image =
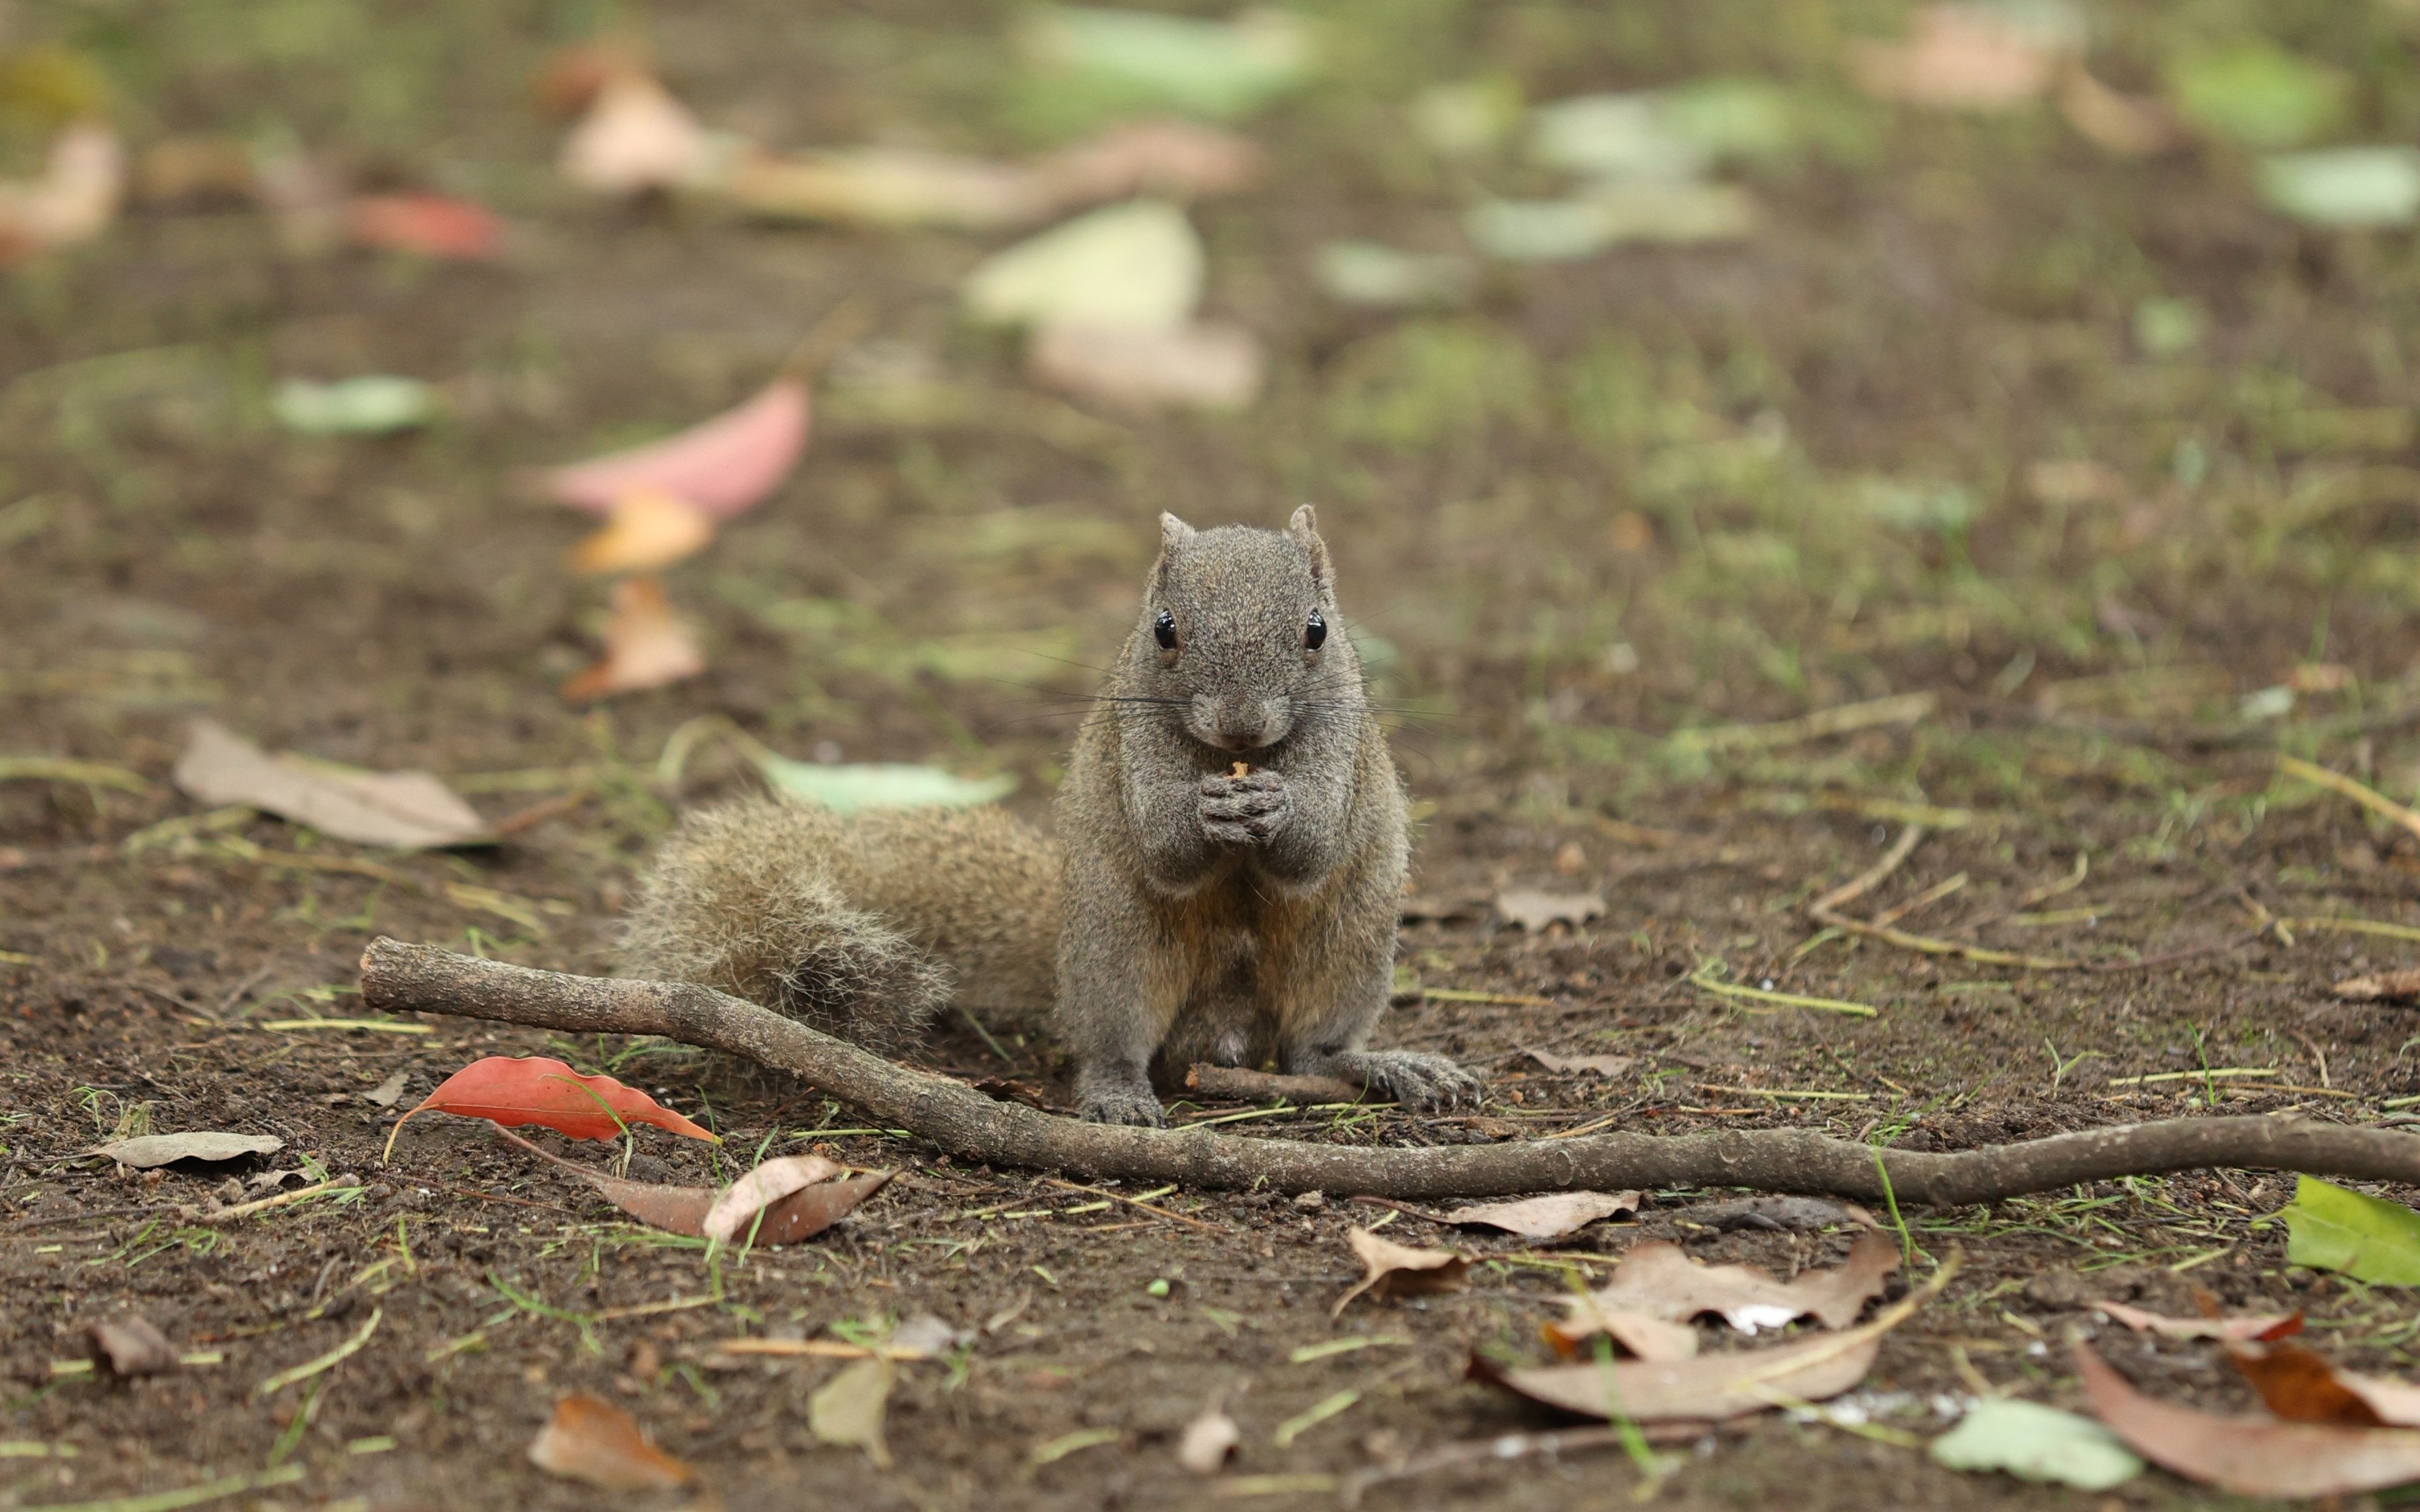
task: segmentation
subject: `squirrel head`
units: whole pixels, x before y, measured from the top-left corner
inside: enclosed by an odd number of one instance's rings
[[[1171,514],[1161,515],[1162,547],[1148,581],[1130,659],[1142,692],[1180,713],[1184,729],[1193,739],[1220,751],[1242,754],[1280,745],[1307,717],[1359,709],[1363,697],[1357,659],[1339,623],[1331,563],[1311,505],[1303,504],[1281,532],[1238,526],[1199,531]]]

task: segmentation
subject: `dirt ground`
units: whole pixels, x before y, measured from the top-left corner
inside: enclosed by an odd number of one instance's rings
[[[1657,1191],[1628,1219],[1541,1245],[1348,1201],[1068,1186],[948,1158],[783,1078],[680,1045],[561,1041],[447,1019],[363,1022],[355,963],[374,933],[598,973],[634,872],[677,812],[757,781],[728,742],[659,770],[674,732],[718,714],[779,750],[1015,775],[1014,810],[1041,819],[1088,681],[1132,616],[1159,512],[1270,525],[1314,499],[1422,821],[1399,1005],[1377,1041],[1451,1053],[1487,1078],[1476,1116],[1313,1112],[1240,1119],[1231,1132],[1361,1144],[1512,1140],[1569,1130],[1803,1127],[1947,1150],[2148,1117],[2269,1111],[2392,1126],[2420,1099],[2411,1011],[2331,996],[2339,978],[2412,962],[2420,933],[2420,839],[2276,770],[2280,752],[2420,796],[2420,543],[2409,361],[2420,271],[2409,235],[2304,231],[2260,209],[2227,152],[2112,158],[2041,115],[1914,116],[1842,83],[1848,39],[1895,29],[1895,7],[1327,5],[1331,68],[1245,128],[1271,151],[1261,185],[1194,210],[1211,251],[1210,308],[1269,344],[1269,392],[1245,414],[1140,418],[1034,388],[1010,342],[958,319],[954,282],[1004,237],[768,227],[674,203],[606,208],[559,183],[523,81],[590,8],[461,4],[152,7],[101,0],[0,9],[0,40],[82,48],[115,81],[129,140],[278,128],[340,153],[362,180],[474,194],[511,218],[509,255],[486,267],[287,250],[249,206],[138,206],[93,244],[0,271],[0,1506],[577,1507],[597,1494],[533,1469],[523,1451],[565,1391],[620,1403],[726,1507],[1319,1505],[1411,1454],[1555,1421],[1464,1376],[1471,1356],[1533,1364],[1559,1299],[1647,1236],[1789,1273],[1844,1255],[1852,1231],[1721,1229],[1690,1213],[1734,1192]],[[1858,1396],[1869,1432],[1771,1412],[1683,1445],[1655,1500],[1677,1507],[2210,1504],[2161,1471],[2091,1496],[1943,1470],[1919,1446],[1981,1381],[2073,1408],[2072,1328],[2152,1392],[2220,1409],[2252,1400],[2211,1344],[2145,1344],[2088,1310],[2094,1299],[2300,1310],[2331,1359],[2388,1373],[2420,1366],[2409,1298],[2284,1264],[2287,1176],[2219,1170],[1906,1216],[1926,1260],[1964,1254],[1951,1288],[1889,1337]],[[1826,147],[1752,178],[1766,221],[1748,240],[1488,270],[1462,310],[1373,314],[1327,301],[1308,270],[1336,236],[1451,248],[1466,184],[1407,138],[1403,105],[1422,83],[1501,74],[1535,99],[1745,71],[1822,103]],[[745,398],[815,322],[852,297],[873,315],[819,386],[814,444],[779,493],[670,577],[710,656],[701,677],[582,709],[554,690],[593,656],[604,592],[562,566],[587,521],[515,491],[515,471],[668,430]],[[1048,139],[1027,97],[996,88],[1006,6],[659,5],[647,19],[665,79],[712,124],[785,145],[887,139],[998,153]],[[632,1174],[705,1183],[762,1147],[901,1174],[833,1231],[738,1260],[640,1227],[471,1122],[423,1117],[381,1157],[396,1112],[477,1055],[527,1051],[612,1071],[721,1133],[719,1149],[641,1130]],[[168,774],[197,714],[281,750],[441,775],[493,820],[552,805],[495,849],[391,855],[183,797]],[[2096,68],[2143,88],[2171,36],[2256,26],[2348,69],[2380,135],[2413,126],[2405,6],[2112,7]],[[973,1336],[947,1359],[900,1366],[882,1464],[810,1433],[806,1399],[841,1364],[720,1354],[726,1337],[859,1338],[926,1311]],[[1617,1448],[1382,1480],[1371,1504],[1535,1508],[1627,1504],[1638,1473]],[[372,371],[439,383],[446,417],[391,439],[298,437],[267,418],[275,381]],[[1919,821],[1929,836],[1860,906],[1932,938],[2108,968],[2014,968],[1819,932],[1806,907]],[[1387,1236],[1479,1255],[1466,1291],[1329,1311],[1357,1273],[1345,1233],[1384,1218]],[[274,1134],[276,1157],[138,1176],[83,1151],[143,1130]],[[194,1363],[123,1385],[78,1371],[88,1320],[147,1316]],[[1053,1043],[951,1029],[922,1063],[1067,1092]],[[1517,886],[1603,895],[1603,917],[1536,935],[1498,923],[1490,901]],[[1173,1436],[1213,1399],[1242,1427],[1236,1462],[1216,1482],[1178,1469]],[[222,1224],[245,1178],[299,1167],[360,1188]],[[1900,694],[1931,697],[1837,733],[1785,720]],[[1548,1073],[1527,1050],[1635,1057],[1614,1078]],[[10,780],[12,757],[72,758],[132,776]],[[2147,336],[2145,307],[2199,311],[2195,340]],[[1722,990],[1742,984],[1873,1009],[1802,1011]],[[261,1385],[358,1337],[358,1350],[292,1387]]]

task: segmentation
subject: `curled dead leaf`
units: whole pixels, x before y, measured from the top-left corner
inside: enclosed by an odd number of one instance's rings
[[[772,1204],[805,1188],[828,1182],[843,1175],[843,1168],[821,1155],[798,1155],[777,1158],[764,1162],[732,1182],[718,1196],[701,1224],[707,1238],[730,1242],[751,1219]]]
[[[2407,967],[2381,973],[2347,979],[2336,982],[2332,990],[2335,996],[2352,1001],[2377,1001],[2408,1002],[2420,998],[2420,967]]]
[[[2091,1307],[2134,1332],[2149,1332],[2167,1338],[2253,1340],[2269,1334],[2293,1319],[2291,1315],[2249,1315],[2228,1318],[2180,1318],[2163,1315],[2116,1302],[2095,1301]]]
[[[107,1156],[121,1165],[139,1169],[152,1169],[184,1160],[217,1163],[256,1154],[271,1154],[283,1148],[285,1142],[276,1136],[241,1134],[223,1132],[197,1131],[138,1136],[98,1146],[93,1153]]]
[[[696,1477],[692,1467],[655,1447],[630,1414],[593,1395],[575,1394],[560,1398],[550,1420],[528,1447],[527,1458],[542,1471],[607,1490],[671,1489],[688,1484]]]
[[[1667,1361],[1591,1362],[1504,1371],[1474,1355],[1468,1376],[1570,1413],[1601,1418],[1625,1415],[1637,1421],[1719,1421],[1792,1401],[1818,1401],[1851,1389],[1869,1371],[1883,1337],[1944,1288],[1959,1270],[1960,1257],[1953,1255],[1920,1287],[1861,1325],[1835,1333],[1812,1335],[1781,1346]]]
[[[2310,1350],[2288,1343],[2233,1341],[2227,1347],[2231,1359],[2274,1414],[2288,1421],[2340,1424],[2368,1427],[2420,1427],[2420,1385],[2340,1369]],[[2288,1331],[2282,1323],[2271,1331],[2271,1337]]]
[[[689,623],[675,614],[660,580],[651,577],[633,577],[613,583],[602,660],[565,683],[562,695],[570,702],[584,702],[611,694],[662,687],[699,674],[706,664]]]
[[[2109,152],[2130,157],[2151,156],[2182,145],[2186,138],[2181,124],[2163,101],[2131,97],[2108,87],[2077,63],[2065,69],[2055,97],[2060,115],[2078,133]]]
[[[53,141],[42,176],[31,180],[0,182],[0,263],[13,255],[90,240],[115,221],[124,192],[127,173],[124,153],[116,133],[106,125],[83,121],[64,128]]]
[[[1721,1315],[1731,1327],[1745,1333],[1784,1326],[1800,1316],[1814,1315],[1829,1329],[1846,1329],[1900,1265],[1900,1250],[1889,1237],[1870,1232],[1859,1235],[1841,1266],[1806,1272],[1786,1284],[1749,1265],[1701,1266],[1674,1244],[1655,1241],[1632,1246],[1606,1287],[1568,1302],[1572,1316],[1547,1329],[1558,1347],[1573,1346],[1597,1331],[1596,1319],[1618,1313],[1634,1313],[1678,1322],[1710,1311]]]
[[[1176,407],[1226,411],[1246,408],[1259,395],[1266,364],[1258,338],[1240,327],[1212,322],[1193,322],[1160,331],[1061,324],[1044,325],[1033,332],[1028,349],[1029,369],[1038,382],[1122,409],[1142,411]]]
[[[1522,1053],[1547,1071],[1562,1073],[1614,1077],[1625,1074],[1637,1062],[1635,1057],[1606,1055],[1568,1057],[1528,1048]]]
[[[1531,933],[1542,933],[1557,923],[1575,930],[1606,914],[1606,902],[1600,893],[1556,894],[1533,888],[1507,888],[1495,899],[1495,908],[1499,918]]]
[[[146,1318],[131,1314],[90,1323],[85,1327],[88,1351],[96,1365],[121,1379],[176,1371],[182,1364],[178,1351],[163,1333]]]
[[[651,75],[638,69],[618,69],[597,88],[587,109],[565,141],[557,165],[566,177],[583,188],[613,195],[679,187],[700,173],[708,162],[709,147],[706,133],[693,116]]]
[[[1536,1240],[1561,1238],[1602,1219],[1621,1213],[1637,1213],[1642,1195],[1638,1190],[1617,1193],[1577,1192],[1552,1194],[1508,1202],[1462,1207],[1440,1215],[1451,1225],[1492,1227]]]
[[[575,572],[594,575],[658,571],[693,554],[713,539],[714,523],[688,502],[667,492],[643,488],[625,495],[613,504],[607,525],[582,541],[571,552],[570,564]]]
[[[835,1445],[861,1447],[876,1468],[888,1468],[892,1462],[883,1436],[887,1400],[896,1378],[896,1366],[891,1359],[878,1355],[851,1363],[809,1397],[809,1426],[816,1440]]]
[[[288,752],[272,756],[206,717],[196,720],[172,775],[178,788],[208,805],[247,805],[353,842],[427,850],[481,843],[489,838],[486,822],[433,775],[422,771],[365,772],[310,761]]]
[[[1935,3],[1917,11],[1910,36],[1898,41],[1864,41],[1852,44],[1848,60],[1857,84],[1873,96],[1937,109],[2005,112],[2038,98],[2051,82],[2057,53],[2000,10],[1981,5]]]
[[[1198,1475],[1212,1475],[1220,1472],[1239,1443],[1241,1436],[1237,1423],[1218,1406],[1212,1406],[1190,1421],[1182,1433],[1177,1449],[1177,1460],[1187,1470]]]
[[[1449,1250],[1419,1248],[1398,1244],[1366,1229],[1356,1228],[1348,1234],[1348,1244],[1365,1266],[1366,1276],[1340,1298],[1331,1310],[1337,1316],[1354,1300],[1365,1294],[1377,1298],[1431,1293],[1462,1288],[1470,1258]]]
[[[2420,1479],[2420,1432],[2400,1428],[2288,1422],[2267,1416],[2212,1413],[2151,1398],[2141,1393],[2080,1340],[2074,1347],[2075,1363],[2090,1407],[2102,1423],[2138,1455],[2181,1476],[2240,1495],[2303,1498],[2356,1494]]]

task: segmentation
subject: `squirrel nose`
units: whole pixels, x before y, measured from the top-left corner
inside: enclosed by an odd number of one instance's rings
[[[1281,700],[1233,699],[1218,701],[1209,710],[1199,711],[1209,717],[1196,720],[1196,733],[1213,748],[1228,751],[1246,751],[1271,746],[1285,735],[1291,724]]]

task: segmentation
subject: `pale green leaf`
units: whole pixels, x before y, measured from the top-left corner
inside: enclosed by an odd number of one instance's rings
[[[2333,69],[2288,54],[2262,40],[2179,57],[2165,69],[2167,93],[2176,110],[2195,127],[2226,140],[2258,150],[2292,147],[2313,140],[2333,127],[2342,115],[2348,82]]]
[[[1307,81],[1314,62],[1311,39],[1299,18],[1280,10],[1249,10],[1231,23],[1111,8],[1062,7],[1044,11],[1028,28],[1023,39],[1028,56],[1049,72],[1072,73],[1120,87],[1144,102],[1218,119],[1241,116]]]
[[[978,319],[1000,324],[1063,325],[1124,331],[1171,331],[1187,324],[1201,298],[1206,259],[1200,239],[1181,210],[1162,201],[1140,200],[1095,210],[993,255],[969,274],[962,290],[969,311]]]
[[[862,810],[922,807],[970,807],[994,801],[1016,789],[1016,779],[1006,775],[978,779],[964,779],[939,768],[903,764],[826,764],[794,761],[768,752],[756,756],[758,765],[769,782],[785,796],[814,801],[844,814]]]
[[[1531,154],[1542,162],[1595,177],[1624,179],[1687,180],[1700,176],[1709,164],[1709,155],[1701,147],[1668,128],[1654,95],[1643,93],[1610,93],[1570,98],[1540,106],[1532,114]]]
[[[2088,1490],[2108,1489],[2141,1473],[2145,1464],[2101,1424],[2075,1414],[2023,1400],[1978,1400],[1957,1427],[1931,1442],[1931,1457],[1947,1468],[1972,1472],[2003,1471],[2025,1480],[2062,1484]]]
[[[289,429],[310,434],[378,435],[426,424],[438,412],[437,393],[428,384],[414,378],[387,375],[369,375],[326,383],[297,378],[285,380],[273,393],[270,405],[276,419]]]
[[[2288,1263],[2337,1272],[2372,1285],[2420,1286],[2420,1214],[2401,1205],[2353,1192],[2309,1176],[2301,1176],[2293,1201],[2280,1211],[2288,1228]]]
[[[1466,258],[1448,254],[1415,254],[1370,241],[1342,240],[1326,243],[1319,250],[1314,272],[1321,286],[1331,297],[1348,304],[1387,307],[1456,303],[1467,297],[1473,282],[1473,267]]]
[[[2342,147],[2273,156],[2261,162],[2259,182],[2263,198],[2273,209],[2311,224],[2340,227],[2404,225],[2420,217],[2420,149],[2390,146]]]

